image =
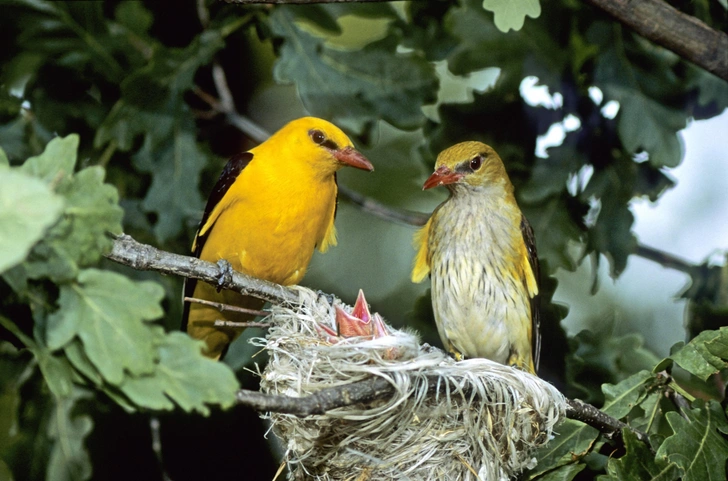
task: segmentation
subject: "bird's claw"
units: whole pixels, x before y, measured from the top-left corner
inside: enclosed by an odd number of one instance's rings
[[[231,282],[233,273],[234,272],[232,266],[228,260],[221,259],[216,262],[219,270],[219,274],[217,280],[217,291],[219,292],[225,284]]]

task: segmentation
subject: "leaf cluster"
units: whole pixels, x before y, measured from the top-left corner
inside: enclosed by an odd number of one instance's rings
[[[649,435],[649,443],[641,442],[632,430],[624,428],[620,444],[600,437],[597,430],[574,421],[568,421],[562,425],[555,440],[538,452],[539,466],[529,474],[528,479],[550,480],[558,479],[641,480],[712,480],[725,479],[728,456],[728,422],[724,392],[715,393],[715,383],[722,384],[728,361],[728,327],[715,331],[706,331],[684,346],[676,345],[671,356],[659,362],[651,371],[643,370],[616,384],[604,384],[602,388],[604,396],[602,411],[626,422],[630,427]]]
[[[17,424],[26,421],[18,408],[21,400],[20,387],[38,370],[48,391],[31,402],[50,406],[52,414],[38,429],[46,429],[50,445],[47,452],[39,453],[36,462],[48,465],[47,476],[86,479],[91,475],[91,466],[84,442],[94,425],[91,417],[76,406],[93,393],[106,396],[130,412],[145,409],[161,411],[178,407],[186,411],[209,412],[209,405],[231,406],[239,384],[229,367],[203,357],[199,343],[178,332],[167,334],[155,322],[164,314],[160,302],[165,293],[159,284],[149,281],[135,281],[123,275],[95,267],[112,243],[107,233],[120,233],[122,213],[115,188],[104,182],[104,169],[96,165],[76,170],[78,135],[52,139],[42,154],[29,158],[21,166],[11,167],[4,152],[0,150],[3,215],[0,219],[0,230],[9,234],[0,239],[3,255],[1,274],[6,288],[12,289],[12,295],[4,299],[0,323],[33,357],[33,362],[5,343],[1,354],[3,369],[8,375],[1,380],[8,399],[3,403],[8,421],[0,451],[6,455],[27,447],[28,440],[17,435]],[[4,457],[2,470],[23,471],[16,463],[22,458]],[[23,314],[32,317],[32,329],[23,329]]]

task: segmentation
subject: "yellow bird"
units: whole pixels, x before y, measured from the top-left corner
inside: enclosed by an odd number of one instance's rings
[[[415,236],[416,255],[412,275],[412,282],[421,282],[430,273],[433,309],[440,337],[446,347],[457,359],[480,357],[536,372],[540,351],[539,316],[537,304],[539,269],[532,228],[516,203],[513,188],[502,161],[496,152],[486,144],[471,141],[457,144],[443,151],[437,158],[434,172],[423,185],[423,190],[445,184],[450,193],[449,198],[438,206],[426,224]]]
[[[337,201],[336,171],[346,165],[372,172],[373,166],[353,145],[347,135],[334,125],[324,120],[307,117],[290,122],[263,143],[251,150],[232,157],[224,169],[209,198],[192,247],[194,254],[201,259],[212,262],[226,260],[236,270],[252,276],[285,285],[297,284],[303,277],[315,249],[323,252],[336,243],[335,217]],[[206,356],[219,358],[242,329],[213,327],[215,319],[242,322],[251,320],[255,315],[226,311],[222,312],[213,307],[197,303],[185,303],[182,324],[191,337],[206,341]],[[184,289],[185,296],[252,309],[261,309],[263,300],[230,291],[219,291],[212,285],[187,278]]]

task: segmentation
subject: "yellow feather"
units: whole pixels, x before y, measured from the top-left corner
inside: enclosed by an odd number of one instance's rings
[[[430,273],[430,268],[428,256],[428,247],[429,231],[432,220],[432,216],[423,228],[419,229],[414,235],[413,244],[417,252],[414,260],[411,278],[412,282],[419,283],[423,281]]]
[[[446,347],[456,358],[483,357],[536,372],[532,348],[539,335],[530,300],[538,293],[538,284],[531,266],[522,228],[523,216],[513,194],[513,188],[501,159],[492,148],[479,142],[464,142],[448,148],[438,156],[434,172],[422,187],[428,188],[444,185],[449,189],[451,196],[437,208],[425,227],[415,235],[414,242],[417,252],[411,277],[414,282],[421,282],[430,273],[433,310],[440,337]]]

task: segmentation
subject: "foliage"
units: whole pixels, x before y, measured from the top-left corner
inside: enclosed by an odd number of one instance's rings
[[[506,162],[521,205],[534,227],[543,269],[543,325],[549,337],[543,363],[546,375],[565,390],[602,402],[604,409],[650,435],[650,447],[624,432],[624,450],[611,454],[619,443],[601,438],[595,429],[570,421],[540,455],[531,479],[718,479],[724,477],[726,420],[722,392],[716,386],[728,359],[724,330],[727,269],[699,265],[685,295],[691,299],[691,336],[698,336],[659,363],[636,336],[613,339],[585,332],[568,341],[559,324],[565,307],[550,303],[556,282],[548,276],[558,269],[572,270],[590,256],[595,266],[605,257],[617,277],[635,252],[637,239],[632,231],[631,200],[641,197],[657,200],[673,183],[664,169],[680,164],[683,152],[677,133],[690,118],[710,118],[728,107],[728,84],[630,32],[584,3],[567,0],[540,4],[537,0],[383,3],[270,7],[225,5],[223,2],[183,2],[172,12],[164,2],[53,2],[44,0],[0,0],[0,474],[18,479],[89,479],[105,464],[92,439],[117,415],[122,430],[139,414],[126,413],[183,411],[209,414],[211,406],[230,406],[239,383],[226,364],[209,362],[179,328],[179,281],[113,266],[101,259],[111,244],[107,233],[124,232],[173,252],[186,252],[205,198],[226,156],[254,144],[230,126],[225,116],[210,112],[209,96],[217,93],[212,71],[216,61],[227,75],[238,110],[272,128],[303,110],[344,126],[385,174],[361,186],[362,191],[396,206],[426,209],[413,179],[431,168],[437,152],[457,141],[475,139],[494,145]],[[351,258],[335,258],[307,279],[349,297],[361,285],[387,291],[370,297],[396,323],[412,310],[421,292],[408,283],[405,271],[413,254],[408,244],[373,220],[347,219],[346,205],[339,214],[340,252],[356,252]],[[725,2],[674,2],[677,7],[716,29],[726,31]],[[575,118],[578,124],[546,157],[535,156],[536,140],[553,125]],[[525,78],[533,77],[562,101],[554,106],[532,105],[520,93]],[[209,422],[193,434],[213,446],[208,454],[193,450],[188,457],[218,459]],[[245,428],[251,434],[246,451],[262,444],[262,428]],[[415,322],[427,336],[434,334],[425,311]],[[716,447],[704,456],[686,459],[702,442]],[[175,479],[217,476],[181,469]],[[476,80],[488,72],[499,72],[488,89]],[[620,102],[617,116],[604,116],[606,103]],[[298,96],[290,102],[285,89],[272,83],[293,85]],[[713,401],[692,403],[694,394],[713,396]],[[137,469],[158,470],[155,459]]]

